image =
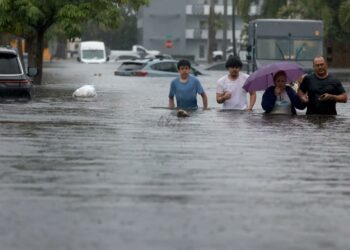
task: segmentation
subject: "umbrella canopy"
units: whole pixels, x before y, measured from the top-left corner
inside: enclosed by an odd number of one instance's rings
[[[249,92],[263,90],[267,89],[269,87],[274,85],[273,77],[275,73],[281,70],[285,71],[287,76],[287,83],[295,81],[305,73],[301,67],[297,64],[293,62],[278,62],[269,64],[259,69],[250,75],[243,86],[244,89]]]

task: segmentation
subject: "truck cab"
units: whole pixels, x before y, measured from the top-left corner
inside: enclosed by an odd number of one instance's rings
[[[267,64],[279,61],[293,61],[297,63],[306,71],[308,71],[312,68],[313,57],[323,55],[323,22],[319,20],[280,19],[257,19],[249,22],[249,40],[247,48],[248,53],[247,58],[250,71],[254,71]]]

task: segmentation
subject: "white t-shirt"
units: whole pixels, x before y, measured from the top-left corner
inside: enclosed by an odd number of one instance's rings
[[[228,91],[231,92],[231,98],[225,101],[223,104],[222,108],[224,109],[228,109],[245,110],[247,107],[247,92],[242,88],[245,82],[249,75],[245,74],[246,73],[239,72],[239,75],[237,79],[233,81],[229,79],[228,75],[226,75],[220,78],[217,82],[217,89],[216,93],[221,94]]]
[[[271,114],[292,114],[291,107],[291,102],[287,93],[285,92],[287,91],[283,91],[277,98],[273,109],[270,113]]]

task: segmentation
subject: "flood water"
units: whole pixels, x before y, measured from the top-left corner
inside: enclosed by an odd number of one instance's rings
[[[116,64],[86,65],[71,61],[48,63],[44,70],[44,85],[36,86],[33,100],[29,102],[9,102],[0,104],[0,249],[9,250],[219,250],[267,250],[350,249],[350,104],[337,104],[338,117],[306,117],[302,111],[297,117],[264,115],[260,105],[261,92],[253,112],[220,111],[220,105],[215,103],[216,79],[226,72],[212,72],[199,78],[208,94],[210,110],[193,111],[188,118],[177,118],[175,111],[166,109],[170,78],[134,78],[113,76]],[[86,84],[94,84],[97,90],[97,97],[84,99],[72,98],[74,89]],[[345,87],[350,94],[350,83],[346,82]]]

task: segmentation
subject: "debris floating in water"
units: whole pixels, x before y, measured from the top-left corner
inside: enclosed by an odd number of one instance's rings
[[[95,97],[97,94],[94,86],[92,85],[85,85],[79,88],[74,91],[72,96],[75,97]]]
[[[180,117],[189,117],[189,115],[187,111],[180,109],[177,111],[177,116]]]

